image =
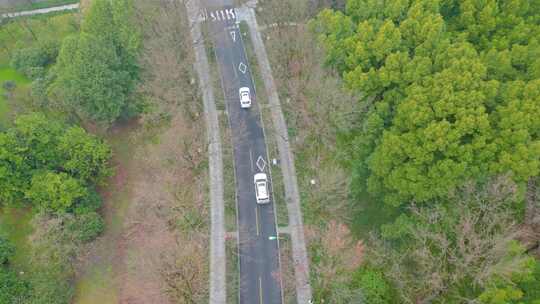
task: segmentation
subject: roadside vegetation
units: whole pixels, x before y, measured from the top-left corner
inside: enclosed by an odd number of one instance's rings
[[[371,1],[349,0],[324,2],[290,1],[283,3],[263,1],[258,15],[265,28],[266,40],[295,152],[311,261],[312,284],[315,301],[338,303],[538,303],[540,289],[538,250],[538,195],[536,186],[540,162],[539,129],[540,105],[538,64],[539,8],[534,1],[401,1],[389,3]]]
[[[117,1],[95,0],[85,1],[81,13],[59,13],[3,20],[0,29],[0,78],[2,82],[0,150],[0,303],[112,303],[137,301],[141,303],[200,303],[208,301],[208,223],[206,171],[207,166],[200,103],[196,85],[193,81],[191,47],[184,4],[180,2]]]
[[[72,42],[82,36],[95,38],[97,24],[110,24],[116,21],[118,33],[108,30],[110,47],[114,41],[118,43],[108,56],[118,56],[117,52],[127,59],[127,45],[120,45],[119,36],[133,43],[134,38],[128,24],[130,1],[115,1],[116,16],[112,15],[113,10],[108,1],[94,1],[86,16],[82,27],[84,32],[79,33],[78,18],[72,13],[2,20],[0,31],[2,51],[0,58],[2,78],[2,127],[0,135],[0,204],[3,220],[9,223],[9,217],[19,213],[17,209],[33,218],[25,223],[32,229],[24,229],[27,235],[19,235],[3,224],[0,236],[2,256],[0,270],[2,278],[0,303],[71,303],[74,292],[74,279],[76,272],[76,262],[82,248],[95,239],[104,230],[104,222],[100,213],[102,200],[99,189],[106,185],[114,171],[111,165],[112,149],[98,134],[92,134],[79,125],[87,126],[102,122],[93,120],[98,116],[73,115],[76,111],[71,106],[75,100],[88,104],[95,101],[88,97],[84,101],[68,93],[74,87],[81,91],[90,90],[87,79],[98,75],[112,78],[124,68],[120,65],[110,67],[111,71],[81,71],[76,68],[77,61],[69,58],[72,54],[89,53],[91,47],[80,42],[74,47]],[[121,77],[135,82],[137,78],[135,71],[128,75],[124,72]],[[133,56],[122,63],[130,62],[134,66],[135,46],[129,50]],[[106,93],[100,96],[102,102],[109,103],[111,95]]]
[[[30,207],[34,213],[32,224],[35,232],[30,240],[31,248],[30,264],[26,275],[19,276],[10,263],[16,249],[5,237],[0,239],[4,249],[1,269],[8,283],[2,285],[3,303],[51,303],[69,303],[72,291],[69,277],[73,275],[73,260],[80,245],[92,240],[103,231],[103,222],[101,217],[96,211],[101,207],[101,198],[94,188],[105,180],[111,173],[108,163],[111,156],[111,151],[108,146],[95,136],[89,134],[81,128],[50,120],[43,114],[29,114],[20,116],[14,121],[14,126],[0,134],[0,144],[2,151],[0,166],[0,200],[3,206]]]

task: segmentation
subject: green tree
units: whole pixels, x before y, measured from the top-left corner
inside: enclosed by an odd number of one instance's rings
[[[111,172],[108,164],[112,154],[110,147],[97,137],[90,134],[80,127],[74,126],[68,129],[65,133],[60,136],[58,148],[63,159],[62,167],[73,176],[86,182],[97,183],[103,182],[105,178],[109,176]]]
[[[61,95],[70,108],[77,112],[82,116],[105,124],[109,124],[119,117],[127,101],[127,90],[130,81],[128,73],[121,68],[121,63],[115,51],[114,45],[104,40],[83,32],[78,36],[72,36],[65,39],[62,46],[56,68],[58,76],[53,86],[60,88]]]
[[[15,120],[14,127],[7,132],[16,142],[14,144],[17,154],[24,155],[25,161],[31,169],[50,169],[59,168],[61,161],[57,150],[59,136],[63,131],[64,125],[57,120],[52,120],[40,113],[34,113],[20,116]]]
[[[133,21],[133,7],[132,2],[127,0],[111,2],[104,0],[98,0],[93,2],[83,22],[80,34],[65,39],[61,49],[56,68],[57,80],[53,83],[51,92],[55,92],[64,99],[68,108],[85,118],[109,125],[122,115],[132,114],[136,109],[137,105],[131,95],[138,78],[137,52],[140,47],[140,39]]]
[[[33,202],[33,204],[43,210],[48,211],[62,213],[67,211],[78,201],[87,195],[87,190],[83,187],[79,181],[71,177],[65,173],[57,173],[49,171],[44,171],[33,176],[30,187],[26,193],[26,198]]]

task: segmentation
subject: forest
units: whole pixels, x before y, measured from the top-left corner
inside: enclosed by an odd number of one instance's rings
[[[323,47],[325,67],[339,74],[344,89],[359,95],[360,108],[351,124],[338,131],[337,144],[340,151],[339,162],[350,174],[350,196],[353,204],[368,200],[377,205],[379,212],[388,214],[387,220],[371,232],[365,243],[365,259],[339,293],[334,289],[318,295],[323,299],[339,299],[335,303],[347,303],[362,298],[367,303],[540,303],[540,265],[538,258],[539,233],[537,187],[540,162],[540,2],[523,0],[403,0],[395,1],[347,0],[343,7],[322,10],[308,23],[319,45]]]

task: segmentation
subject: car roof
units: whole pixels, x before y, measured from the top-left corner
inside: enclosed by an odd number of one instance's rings
[[[257,190],[260,198],[266,198],[268,197],[267,188],[265,184],[266,183],[260,182],[258,183],[257,184]]]

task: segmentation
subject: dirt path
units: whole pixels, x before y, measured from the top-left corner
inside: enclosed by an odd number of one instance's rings
[[[173,233],[169,231],[166,219],[160,217],[158,211],[162,202],[157,196],[151,199],[157,189],[151,189],[155,184],[155,180],[148,179],[141,157],[144,142],[136,137],[137,129],[135,123],[113,129],[108,139],[114,150],[114,163],[116,167],[116,175],[112,177],[109,186],[101,190],[104,200],[103,212],[106,224],[105,234],[92,243],[80,259],[75,301],[76,304],[156,303],[168,303],[163,281],[160,275],[161,265],[161,255],[174,241]]]
[[[118,303],[118,294],[119,286],[115,279],[115,275],[122,260],[125,252],[122,237],[124,221],[130,202],[130,194],[132,187],[130,178],[134,172],[133,163],[133,155],[129,155],[127,147],[134,146],[129,139],[130,132],[136,129],[136,126],[127,126],[116,128],[109,137],[108,141],[113,148],[114,155],[113,163],[116,168],[116,175],[110,179],[110,186],[101,189],[104,201],[102,213],[105,219],[106,229],[103,235],[96,241],[88,245],[88,247],[79,258],[76,292],[74,303],[79,304],[86,304],[97,303],[108,304]]]

